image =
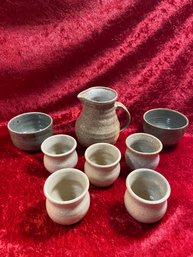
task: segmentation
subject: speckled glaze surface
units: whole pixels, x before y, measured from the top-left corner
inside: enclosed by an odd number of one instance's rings
[[[47,138],[53,134],[53,121],[51,117],[47,114],[39,112],[31,112],[27,113],[24,113],[14,117],[8,123],[8,128],[11,139],[14,145],[20,149],[26,151],[39,151],[40,149],[41,143]]]
[[[183,114],[177,111],[165,108],[155,108],[157,109],[152,109],[144,113],[143,118],[143,128],[144,132],[151,134],[155,136],[160,139],[164,146],[168,146],[173,145],[178,143],[178,142],[184,134],[186,129],[189,124],[189,121],[187,117]]]
[[[85,216],[89,209],[90,203],[90,196],[88,191],[89,187],[89,181],[86,175],[82,171],[72,168],[67,169],[62,169],[57,171],[49,176],[46,181],[44,185],[44,193],[46,197],[46,209],[49,216],[53,221],[59,224],[64,225],[70,225],[79,222]]]
[[[166,212],[167,208],[167,199],[169,198],[171,190],[168,182],[164,176],[157,172],[153,170],[149,169],[145,169],[137,169],[133,171],[127,176],[126,183],[127,188],[125,192],[124,199],[125,206],[129,214],[135,219],[140,222],[145,223],[153,223],[159,221],[163,217]]]
[[[72,137],[68,135],[58,134],[59,135],[54,135],[48,138],[42,143],[41,148],[41,149],[44,154],[44,165],[47,170],[52,173],[60,169],[65,168],[71,168],[75,167],[78,161],[78,156],[76,150],[77,144],[76,140]]]
[[[160,159],[159,153],[161,152],[163,146],[160,140],[153,136],[145,133],[135,133],[129,136],[128,136],[126,140],[126,144],[127,148],[125,154],[125,158],[127,165],[131,168],[129,169],[147,168],[154,169],[158,166]]]
[[[120,131],[124,130],[128,126],[130,122],[130,115],[126,107],[121,103],[116,101],[118,97],[116,91],[110,88],[104,87],[92,87],[80,93],[78,97],[83,104],[83,109],[75,124],[75,129],[76,135],[80,144],[86,147],[90,146],[90,145],[95,143],[104,142],[114,144],[118,138]],[[124,125],[120,129],[120,124],[116,112],[116,108],[120,108],[126,112],[127,118]]]
[[[107,143],[96,143],[87,148],[86,152],[85,153],[85,157],[86,161],[84,166],[84,170],[88,177],[91,183],[96,186],[103,187],[113,184],[118,177],[120,173],[120,164],[121,154],[119,150],[119,149],[112,145]]]

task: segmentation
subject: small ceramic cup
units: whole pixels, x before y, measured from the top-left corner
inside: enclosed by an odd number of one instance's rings
[[[45,139],[53,134],[53,121],[51,117],[47,114],[39,112],[31,112],[27,113],[24,113],[13,118],[8,122],[8,128],[11,139],[14,145],[20,149],[26,151],[39,151],[40,149],[41,144]]]
[[[57,170],[64,168],[71,168],[75,167],[78,161],[78,158],[76,150],[77,144],[76,140],[72,137],[68,135],[60,134],[56,135],[54,135],[48,138],[42,143],[41,148],[41,149],[44,154],[44,165],[47,170],[52,173],[56,171]]]
[[[91,183],[94,185],[102,187],[108,186],[110,185],[116,180],[120,173],[120,164],[121,154],[118,148],[110,144],[106,143],[96,143],[87,148],[85,152],[85,157],[86,161],[84,166],[84,170],[88,177]]]
[[[136,133],[127,137],[126,142],[127,149],[126,150],[125,155],[125,159],[127,164],[131,169],[144,168],[149,168],[153,169],[157,167],[159,163],[160,159],[159,153],[161,152],[163,146],[160,140],[153,136],[145,133]]]
[[[130,215],[135,219],[140,222],[145,223],[152,223],[156,222],[162,218],[166,212],[167,208],[167,199],[169,198],[171,190],[168,182],[164,176],[154,170],[141,168],[143,169],[137,169],[133,171],[127,176],[126,183],[127,188],[125,192],[124,199],[124,203],[127,210]]]
[[[188,118],[183,114],[177,111],[165,108],[155,108],[157,109],[152,109],[144,113],[143,118],[143,128],[144,132],[151,134],[155,136],[160,139],[164,146],[168,146],[176,144],[181,139],[184,134],[189,122]]]
[[[49,176],[45,182],[44,187],[44,194],[46,198],[46,209],[49,216],[53,221],[59,224],[66,225],[70,225],[79,222],[86,214],[89,208],[90,204],[90,196],[88,191],[89,187],[89,181],[86,175],[82,171],[72,168],[61,169],[55,172]]]

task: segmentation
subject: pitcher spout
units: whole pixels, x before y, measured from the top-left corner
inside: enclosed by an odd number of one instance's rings
[[[88,90],[83,90],[85,91],[80,92],[77,96],[78,99],[83,102],[87,100],[88,100]]]
[[[86,98],[82,93],[79,93],[77,96],[78,99],[83,102],[87,99]]]
[[[91,103],[99,105],[100,104],[110,104],[115,102],[117,98],[117,94],[115,90],[112,89],[107,87],[91,87],[79,93],[78,96],[77,96],[80,101],[85,102],[91,102]]]

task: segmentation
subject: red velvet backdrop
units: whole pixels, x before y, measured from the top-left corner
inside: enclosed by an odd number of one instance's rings
[[[0,177],[0,256],[103,256],[193,256],[193,177],[192,173],[193,159],[193,136],[192,132],[193,108],[193,57],[193,20],[191,0],[121,0],[72,0],[9,0],[3,0],[0,7]],[[79,92],[91,86],[109,86],[119,93],[119,100],[127,106],[132,116],[132,122],[128,129],[121,133],[116,145],[121,151],[122,155],[120,176],[113,186],[105,189],[90,186],[91,204],[88,214],[80,223],[67,227],[54,224],[47,215],[45,208],[45,199],[43,193],[43,184],[49,174],[43,166],[42,153],[31,154],[21,151],[12,145],[6,126],[9,119],[18,114],[30,111],[43,111],[53,116],[55,133],[64,133],[74,135],[74,125],[82,106],[76,97]],[[126,211],[123,202],[126,177],[130,171],[126,166],[124,158],[125,146],[125,138],[133,132],[142,131],[142,115],[147,110],[156,107],[168,107],[183,112],[190,119],[190,125],[185,135],[178,145],[161,153],[161,160],[157,170],[167,178],[171,185],[172,193],[168,203],[168,211],[162,221],[152,225],[144,225],[133,220]],[[78,168],[83,170],[84,158],[84,150],[79,144],[78,149],[79,159]]]

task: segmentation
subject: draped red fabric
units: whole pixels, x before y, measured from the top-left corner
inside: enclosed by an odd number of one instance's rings
[[[0,256],[13,256],[116,256],[124,257],[133,256],[193,256],[193,177],[192,173],[193,161],[193,84],[193,8],[191,0],[121,0],[86,0],[35,0],[4,0],[0,5],[0,176]],[[51,221],[46,212],[43,185],[49,174],[43,166],[43,153],[26,153],[13,146],[7,130],[7,123],[10,118],[21,113],[32,111],[46,112],[54,118],[54,134],[64,133],[75,136],[74,130],[75,122],[82,108],[77,98],[77,93],[92,86],[106,86],[115,89],[119,96],[118,100],[127,106],[132,116],[132,121],[129,127],[121,133],[116,144],[122,154],[120,176],[112,186],[104,189],[90,186],[91,204],[89,211],[84,219],[76,225],[68,226],[58,225]],[[125,140],[128,135],[142,130],[142,116],[145,111],[157,107],[167,107],[182,112],[189,118],[190,124],[183,138],[176,146],[162,151],[160,157],[160,163],[156,170],[165,176],[170,183],[172,192],[168,202],[168,211],[161,221],[154,224],[148,225],[137,222],[128,214],[124,206],[123,197],[126,188],[125,181],[130,171],[125,162],[124,155],[126,147]],[[85,149],[78,144],[79,159],[77,168],[83,170]]]

